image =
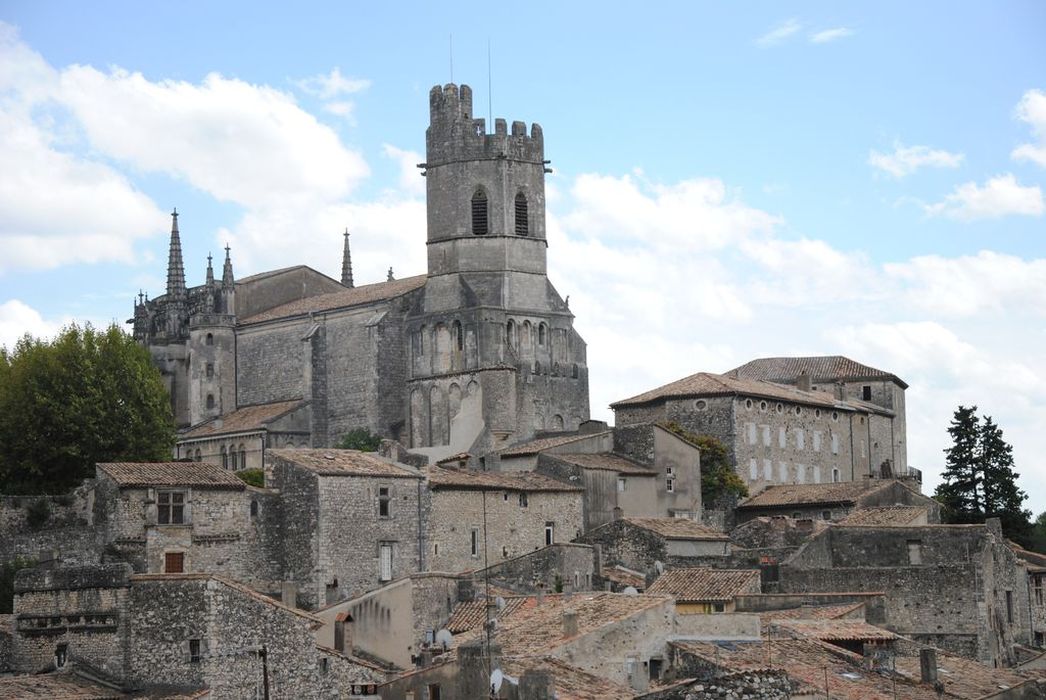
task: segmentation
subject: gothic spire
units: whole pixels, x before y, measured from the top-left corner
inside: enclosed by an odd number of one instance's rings
[[[212,264],[212,255],[209,253],[207,257],[206,282],[207,287],[209,288],[214,286],[214,276]]]
[[[185,278],[178,224],[178,214],[176,208],[172,211],[172,226],[169,251],[169,258],[167,276],[167,295],[169,301],[185,300],[186,296]]]
[[[234,279],[233,270],[230,253],[230,247],[226,243],[225,250],[225,258],[223,272],[222,283],[223,287],[230,288],[234,285]]]
[[[342,265],[341,282],[343,286],[351,288],[354,287],[352,271],[351,255],[350,251],[349,234],[347,227],[344,234],[343,260]]]

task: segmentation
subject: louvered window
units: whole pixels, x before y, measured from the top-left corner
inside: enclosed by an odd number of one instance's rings
[[[521,192],[515,196],[515,234],[526,237],[529,233],[528,202],[524,194]]]
[[[477,190],[472,199],[472,233],[475,235],[486,235],[488,232],[488,201],[485,193],[481,190]]]

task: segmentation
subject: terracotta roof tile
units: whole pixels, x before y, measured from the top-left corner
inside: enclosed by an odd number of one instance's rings
[[[423,286],[428,278],[425,274],[401,279],[377,283],[310,297],[281,305],[239,321],[243,325],[327,311],[387,300],[413,291]]]
[[[456,489],[495,490],[538,492],[577,492],[584,491],[582,487],[569,484],[535,472],[495,472],[445,467],[432,467],[427,470],[430,487],[434,489]]]
[[[669,594],[681,601],[724,601],[733,600],[736,596],[747,593],[758,593],[760,589],[760,572],[756,570],[741,570],[698,568],[686,568],[669,570],[660,575],[646,591],[652,594]]]
[[[916,520],[924,519],[927,514],[927,508],[916,506],[886,506],[880,507],[861,508],[852,512],[846,517],[839,521],[840,524],[848,525],[906,526],[914,524]]]
[[[260,430],[264,429],[268,423],[288,413],[304,404],[302,400],[285,401],[251,406],[245,406],[201,424],[181,436],[180,439],[187,439],[241,432]]]
[[[810,620],[833,619],[844,616],[864,607],[864,602],[818,605],[804,605],[799,607],[761,612],[759,617],[765,623],[781,620]]]
[[[687,518],[651,518],[629,517],[623,519],[624,521],[672,540],[730,540],[726,534]]]
[[[657,472],[653,469],[621,455],[607,452],[608,453],[584,454],[556,454],[552,456],[557,460],[583,468],[618,472],[622,474],[641,476],[656,476]]]
[[[645,576],[641,573],[618,565],[611,567],[604,567],[601,572],[601,576],[605,579],[609,580],[624,586],[631,586],[640,591],[644,590],[646,586],[646,581]]]
[[[758,358],[725,373],[744,379],[791,383],[796,382],[801,374],[806,373],[816,382],[858,381],[863,379],[894,380],[907,389],[907,385],[894,374],[862,364],[844,356],[813,356],[809,357],[784,357]]]
[[[274,449],[268,451],[268,455],[294,464],[322,476],[376,476],[390,478],[423,478],[420,473],[410,468],[383,458],[374,453],[365,453],[354,450],[332,449]]]
[[[640,405],[670,398],[679,398],[741,395],[784,401],[823,408],[870,411],[892,415],[889,411],[873,404],[863,402],[839,401],[832,394],[821,391],[802,391],[792,386],[757,380],[738,379],[730,376],[701,372],[669,383],[638,395],[610,404],[612,408]]]
[[[204,462],[153,462],[123,463],[98,463],[96,467],[122,487],[173,486],[182,486],[200,488],[225,489],[241,490],[245,488],[244,482],[232,472],[217,465]]]
[[[773,485],[756,495],[751,497],[739,504],[738,508],[752,508],[798,506],[808,506],[837,503],[855,503],[860,496],[883,486],[882,482],[860,481],[815,484]]]
[[[850,619],[791,619],[775,621],[774,626],[779,630],[789,632],[796,636],[827,641],[881,641],[897,639],[897,635],[887,630],[868,623],[862,620]]]
[[[0,698],[8,698],[22,700],[118,700],[128,697],[125,693],[88,680],[71,673],[53,673],[41,675],[20,675],[0,677]]]
[[[513,657],[503,659],[503,667],[505,672],[518,678],[527,670],[543,670],[549,672],[552,677],[555,696],[558,700],[631,700],[636,695],[630,688],[589,673],[552,657]]]
[[[445,627],[453,634],[459,634],[471,630],[481,628],[487,621],[487,598],[480,598],[470,601],[462,602],[455,607]],[[498,618],[511,615],[528,605],[534,602],[526,596],[517,596],[515,597],[503,598],[505,605],[501,610],[496,607],[496,599],[492,601],[491,618]]]
[[[513,457],[533,455],[545,450],[606,433],[592,433],[590,434],[573,434],[541,438],[520,443],[497,451],[503,457]]]

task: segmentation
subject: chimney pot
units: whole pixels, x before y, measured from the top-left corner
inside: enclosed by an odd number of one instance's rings
[[[932,684],[937,682],[938,676],[936,649],[927,647],[920,650],[920,669],[922,682]]]

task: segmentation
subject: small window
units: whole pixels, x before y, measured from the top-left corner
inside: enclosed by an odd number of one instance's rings
[[[227,469],[229,468],[227,451],[224,445],[220,449],[222,467]]]
[[[782,414],[784,409],[783,404],[779,403],[776,406],[776,411],[778,414]]]
[[[464,336],[462,326],[460,321],[454,321],[452,325],[452,333],[453,333],[456,350],[460,352],[464,350]]]
[[[185,521],[185,492],[179,491],[162,491],[157,494],[157,520],[159,524],[183,524]]]
[[[240,451],[240,468],[244,470],[247,466],[246,459],[246,452],[245,447],[242,443],[239,447]]]
[[[826,521],[830,521],[832,518],[832,514],[830,510],[824,510],[821,514],[822,519]]]
[[[908,561],[909,565],[916,566],[922,564],[921,549],[921,540],[908,540],[907,543]]]
[[[802,515],[801,512],[797,511],[792,513],[792,518],[795,519],[801,519]]]
[[[433,548],[433,554],[437,556],[438,556],[439,552],[439,547],[438,543],[434,543]]]
[[[707,403],[704,399],[695,401],[695,409],[699,411],[704,411],[707,407]]]
[[[713,602],[711,607],[713,613],[721,613],[725,612],[725,604],[721,602]]]
[[[439,684],[428,684],[428,696],[427,700],[442,700],[441,692],[441,688]]]
[[[862,387],[862,399],[865,401],[871,401],[872,397],[872,388],[869,384]]]
[[[625,477],[618,477],[617,482],[617,491],[622,492],[626,491],[627,485],[627,481]]]
[[[250,504],[250,516],[253,518],[258,516],[259,510],[259,506],[257,500],[252,500]]]
[[[184,573],[184,552],[166,552],[164,558],[164,573]]]
[[[476,528],[472,528],[470,532],[470,553],[472,557],[479,557],[479,530]]]
[[[205,344],[208,346],[213,346],[214,343],[213,334],[207,332],[205,340]]]
[[[839,416],[838,412],[834,411],[833,411],[831,415],[832,422],[833,421],[838,421]]]
[[[833,468],[832,473],[832,481],[836,483],[841,482],[840,470],[837,468]]]
[[[206,363],[206,377],[211,380],[214,376],[214,367],[213,363]]]
[[[579,367],[576,363],[572,365],[572,378],[579,378]]]
[[[393,547],[391,543],[384,543],[379,545],[379,581],[388,581],[392,580],[393,574]]]
[[[201,660],[201,639],[189,639],[189,663],[199,663]]]
[[[515,198],[515,234],[521,236],[527,236],[529,231],[528,203],[525,195],[520,191]]]
[[[528,494],[525,492],[520,492],[518,498],[518,502],[520,507],[528,507]]]
[[[766,401],[761,401],[760,404],[760,410],[763,412],[767,411],[768,405]]]
[[[544,323],[540,323],[538,327],[538,345],[543,347],[546,343],[547,327]]]
[[[55,655],[55,664],[56,668],[62,668],[66,665],[68,657],[68,643],[61,643],[56,646]]]
[[[669,494],[674,492],[674,478],[670,477],[666,479],[666,490]]]
[[[821,416],[821,410],[819,409],[815,409],[815,418],[820,418]]]
[[[795,410],[795,414],[798,416],[802,414],[802,407],[800,406],[796,406],[794,410]]]
[[[321,675],[327,675],[329,671],[329,658],[323,657],[320,661],[320,669]]]
[[[546,522],[545,527],[545,543],[547,547],[555,543],[555,539],[554,526],[554,522]]]
[[[202,457],[201,450],[196,448],[194,456],[194,461],[198,462],[202,462]]]
[[[1012,591],[1008,590],[1005,593],[1005,597],[1007,620],[1008,624],[1012,625],[1014,622],[1014,617],[1013,598]]]
[[[476,191],[471,200],[472,224],[472,233],[475,235],[486,235],[488,232],[488,201],[485,193],[481,189]]]
[[[206,401],[206,405],[208,409],[213,409],[215,406],[215,400],[213,394],[207,394]]]
[[[753,402],[750,398],[745,401],[745,408],[749,410],[751,410],[753,406]]]
[[[391,517],[391,502],[390,487],[379,487],[378,492],[378,514],[380,518],[387,518]]]
[[[514,321],[510,319],[506,325],[506,343],[509,347],[514,349],[516,344],[516,330]]]

